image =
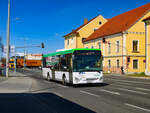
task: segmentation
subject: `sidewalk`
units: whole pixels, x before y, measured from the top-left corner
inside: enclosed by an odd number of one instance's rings
[[[20,93],[27,92],[29,91],[32,84],[32,82],[31,78],[27,77],[27,76],[16,72],[15,74],[15,72],[11,72],[9,78],[6,80],[2,82],[0,82],[0,93]]]
[[[133,76],[129,76],[125,74],[124,75],[116,73],[112,73],[108,74],[104,74],[105,77],[105,75],[108,76],[119,76],[128,78],[132,78],[143,79],[150,79],[150,75],[149,77],[139,77]]]
[[[6,80],[8,79],[4,76],[0,76],[0,83]]]

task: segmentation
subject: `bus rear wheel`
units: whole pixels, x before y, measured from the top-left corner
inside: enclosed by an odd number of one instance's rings
[[[67,85],[66,78],[64,75],[62,79],[62,83],[65,87]]]

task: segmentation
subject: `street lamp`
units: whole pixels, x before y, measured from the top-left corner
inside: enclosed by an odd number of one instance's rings
[[[8,16],[7,29],[7,40],[6,47],[7,45],[6,58],[6,77],[10,76],[9,75],[9,51],[10,47],[9,49],[10,41],[10,0],[8,0]]]

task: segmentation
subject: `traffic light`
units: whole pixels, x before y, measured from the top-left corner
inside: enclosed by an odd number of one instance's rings
[[[42,41],[41,46],[41,48],[44,48],[44,43]]]

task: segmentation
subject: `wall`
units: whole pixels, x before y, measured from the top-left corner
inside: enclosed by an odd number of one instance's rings
[[[147,50],[148,55],[147,53],[148,57],[148,70],[150,73],[150,22],[147,26],[147,36],[148,40],[148,44],[147,48],[148,46],[148,52]]]
[[[127,42],[126,45],[128,51],[128,55],[130,58],[131,63],[130,61],[128,67],[129,68],[128,71],[131,72],[144,72],[145,70],[145,65],[146,65],[144,61],[146,60],[145,55],[145,42],[146,44],[145,39],[146,41],[145,34],[145,25],[143,21],[143,19],[148,18],[146,17],[150,16],[150,12],[146,12],[148,13],[146,14],[141,18],[133,25],[127,30],[126,41]],[[133,40],[138,40],[138,50],[137,52],[133,52]],[[133,59],[137,59],[139,63],[139,65],[138,69],[133,69]]]
[[[65,47],[63,48],[67,49],[71,49],[76,48],[76,37],[77,36],[73,35],[72,36],[65,38],[64,43]],[[67,41],[69,40],[69,45]]]
[[[100,15],[93,20],[78,31],[79,33],[79,37],[77,39],[77,48],[84,48],[84,46],[82,42],[82,38],[86,38],[91,35],[94,31],[94,29],[98,29],[99,28],[108,21],[103,17]],[[101,22],[101,24],[98,23]]]

